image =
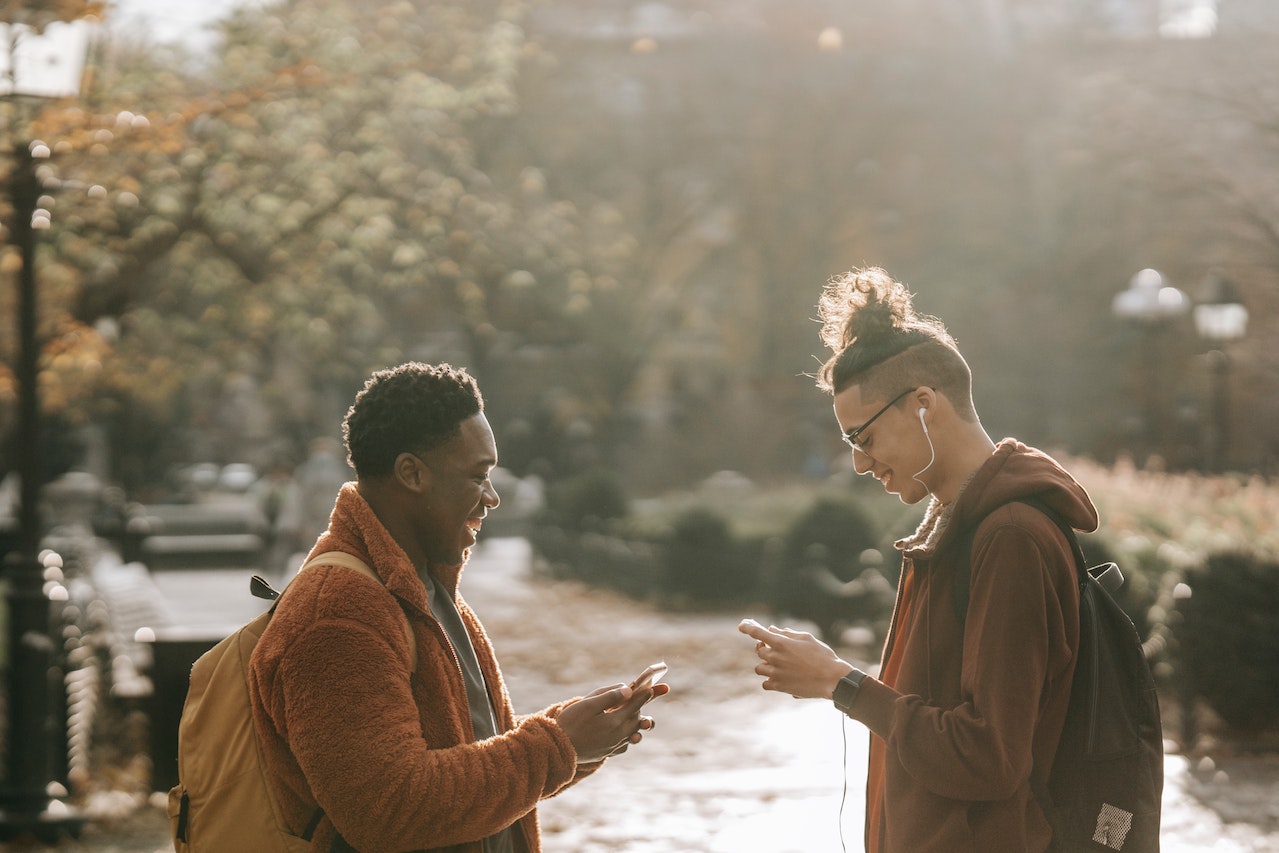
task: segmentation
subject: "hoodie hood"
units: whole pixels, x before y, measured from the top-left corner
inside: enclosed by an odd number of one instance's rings
[[[1097,529],[1099,520],[1097,511],[1085,489],[1052,457],[1015,439],[1007,438],[999,442],[986,462],[975,471],[954,502],[946,507],[934,498],[916,532],[895,545],[912,558],[930,557],[949,538],[948,531],[964,529],[983,518],[999,505],[1034,496],[1052,508],[1077,531],[1089,533]]]

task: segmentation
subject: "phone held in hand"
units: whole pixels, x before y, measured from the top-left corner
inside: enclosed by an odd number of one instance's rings
[[[635,680],[630,686],[632,691],[636,691],[649,688],[659,681],[666,674],[668,667],[665,662],[658,662],[648,666]]]

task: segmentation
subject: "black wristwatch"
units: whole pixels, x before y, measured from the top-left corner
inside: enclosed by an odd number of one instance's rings
[[[851,707],[857,696],[860,688],[861,682],[867,677],[868,673],[855,668],[840,680],[833,691],[833,703],[845,715],[849,714]]]

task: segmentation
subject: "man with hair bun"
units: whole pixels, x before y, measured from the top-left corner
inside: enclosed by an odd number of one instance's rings
[[[823,342],[833,351],[817,376],[818,387],[833,395],[834,413],[859,474],[869,474],[905,503],[930,502],[919,528],[895,544],[902,554],[902,569],[892,620],[877,675],[867,675],[808,633],[743,621],[740,630],[755,639],[763,689],[826,700],[871,730],[864,837],[868,853],[1041,853],[1051,848],[1053,830],[1032,790],[1032,775],[1048,778],[1066,713],[1079,640],[1077,569],[1070,542],[1049,515],[1018,500],[1034,497],[1080,531],[1095,531],[1099,517],[1085,490],[1051,457],[1014,439],[990,440],[973,405],[970,369],[941,321],[915,312],[910,291],[880,268],[851,271],[828,282],[819,303]],[[964,584],[968,566],[966,611],[956,608],[955,583]],[[975,523],[970,552],[964,534]]]
[[[537,853],[541,846],[535,807],[639,740],[654,722],[640,711],[646,702],[669,691],[667,686],[610,685],[527,716],[515,716],[491,645],[478,618],[459,593],[461,573],[488,513],[500,503],[490,478],[499,458],[476,381],[461,368],[410,362],[372,375],[349,409],[343,427],[348,456],[358,479],[341,487],[326,530],[313,547],[306,566],[286,589],[250,660],[250,705],[273,796],[291,831],[318,853],[441,851],[452,853]],[[370,567],[376,578],[360,572],[349,556]]]

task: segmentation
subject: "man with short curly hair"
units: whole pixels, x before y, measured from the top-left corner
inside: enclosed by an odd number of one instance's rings
[[[426,451],[459,432],[463,421],[483,412],[484,402],[477,383],[466,371],[447,364],[433,366],[415,363],[410,363],[376,373],[358,394],[343,423],[343,436],[352,468],[364,479],[390,475],[398,453],[404,448]]]
[[[541,848],[535,806],[638,741],[653,721],[640,713],[645,702],[669,689],[663,684],[641,689],[613,685],[521,718],[515,716],[492,648],[478,619],[459,593],[460,576],[486,515],[500,503],[489,477],[499,460],[478,385],[466,371],[447,365],[406,364],[372,374],[348,412],[342,430],[357,480],[341,488],[326,531],[311,550],[307,567],[288,587],[254,652],[249,672],[252,709],[274,795],[294,832],[311,839],[310,850],[331,852],[448,851],[459,853],[537,853]],[[381,583],[327,557],[332,551],[355,557],[375,571]]]

